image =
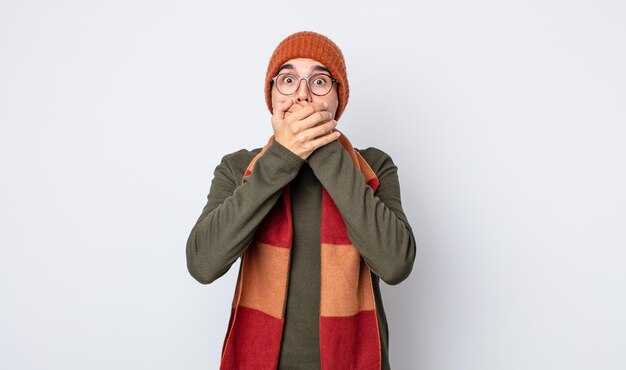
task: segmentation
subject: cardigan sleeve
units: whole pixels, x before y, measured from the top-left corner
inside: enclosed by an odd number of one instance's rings
[[[416,253],[416,244],[412,229],[402,208],[397,168],[389,155],[375,148],[379,155],[377,162],[382,162],[378,170],[372,166],[379,180],[379,186],[376,193],[365,183],[363,175],[354,165],[350,156],[337,139],[318,149],[308,157],[308,162],[316,176],[334,201],[345,222],[349,238],[365,260],[372,272],[388,284],[395,285],[406,279],[412,271]]]
[[[245,169],[253,157],[248,151],[243,150],[224,156],[215,170],[206,204],[200,216],[191,230],[186,246],[187,267],[191,275],[202,284],[210,284],[228,271],[233,263],[240,257],[252,240],[254,234],[264,217],[268,214],[279,198],[282,188],[296,176],[305,161],[275,140],[255,163],[252,173],[241,181]]]

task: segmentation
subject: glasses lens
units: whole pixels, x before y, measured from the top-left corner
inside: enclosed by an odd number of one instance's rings
[[[326,74],[317,74],[310,77],[309,81],[309,85],[312,93],[316,95],[325,95],[331,90],[332,86],[332,80],[330,76]]]
[[[281,74],[276,78],[277,89],[283,94],[289,95],[293,93],[297,90],[299,83],[298,77],[292,74]]]

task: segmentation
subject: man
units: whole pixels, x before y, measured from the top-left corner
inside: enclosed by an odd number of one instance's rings
[[[312,32],[299,32],[284,39],[274,51],[267,69],[265,91],[274,133],[265,146],[248,151],[244,149],[225,155],[215,170],[207,203],[188,238],[186,251],[189,272],[200,283],[209,284],[226,273],[238,258],[242,257],[227,330],[222,347],[221,369],[390,369],[388,354],[388,328],[378,280],[394,285],[406,279],[412,270],[416,251],[414,236],[401,205],[397,168],[387,154],[377,148],[357,149],[335,128],[348,102],[349,88],[343,54],[328,37]]]

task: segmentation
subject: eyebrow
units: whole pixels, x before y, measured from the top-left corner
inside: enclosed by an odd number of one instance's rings
[[[313,72],[326,72],[330,75],[332,76],[332,74],[329,69],[320,65],[316,65],[313,69]],[[289,64],[284,64],[284,65],[280,67],[278,72],[280,73],[283,69],[289,69],[293,70],[294,69],[293,65]]]

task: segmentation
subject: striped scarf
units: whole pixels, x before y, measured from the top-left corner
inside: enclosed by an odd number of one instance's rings
[[[261,223],[250,244],[243,253],[233,300],[228,328],[223,344],[220,370],[249,369],[276,369],[278,364],[285,313],[292,242],[292,220],[289,183],[283,188],[277,203]],[[348,237],[345,223],[338,209],[327,191],[322,188],[321,234],[321,281],[319,326],[321,370],[346,369],[381,369],[380,340],[373,288],[369,268]],[[364,159],[352,146],[343,133],[338,140],[351,157],[354,165],[363,173],[365,183],[375,191],[380,183],[375,173]],[[255,162],[268,148],[275,139],[273,134],[268,142],[252,160],[244,173],[242,180],[252,173]]]

